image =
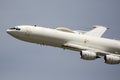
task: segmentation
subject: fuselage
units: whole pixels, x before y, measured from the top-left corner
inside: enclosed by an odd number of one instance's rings
[[[42,27],[28,26],[22,25],[24,26],[18,26],[16,27],[20,29],[21,30],[16,30],[8,29],[7,32],[11,35],[18,39],[25,41],[39,44],[48,45],[56,47],[60,47],[63,48],[62,45],[69,42],[79,45],[80,45],[93,48],[109,52],[111,53],[120,54],[120,41],[104,38],[95,37],[82,34],[67,32],[62,31],[55,29],[46,28]]]

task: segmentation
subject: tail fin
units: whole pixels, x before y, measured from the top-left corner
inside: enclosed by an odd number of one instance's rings
[[[94,29],[91,30],[85,33],[85,35],[88,35],[96,37],[101,37],[108,28],[104,26],[95,26]]]

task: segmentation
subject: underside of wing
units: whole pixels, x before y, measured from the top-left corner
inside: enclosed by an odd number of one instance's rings
[[[77,51],[81,51],[85,50],[94,52],[98,55],[102,56],[114,54],[109,52],[108,52],[97,49],[84,46],[72,43],[67,43],[63,45],[65,47],[69,49],[71,49]],[[119,54],[118,56],[120,56]],[[117,54],[116,53],[116,55],[117,55]]]
[[[108,52],[97,49],[91,48],[84,46],[79,45],[77,44],[71,43],[67,43],[63,45],[64,49],[66,46],[67,49],[71,49],[75,50],[80,51],[80,53],[81,57],[79,58],[86,60],[94,60],[98,58],[100,58],[100,56],[104,56],[104,59],[105,63],[110,64],[119,64],[120,62],[120,55],[119,54],[115,54]]]

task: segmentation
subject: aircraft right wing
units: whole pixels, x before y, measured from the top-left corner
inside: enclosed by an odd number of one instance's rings
[[[110,29],[104,26],[95,26],[94,29],[91,30],[85,33],[85,35],[87,35],[97,37],[101,37],[107,29]]]

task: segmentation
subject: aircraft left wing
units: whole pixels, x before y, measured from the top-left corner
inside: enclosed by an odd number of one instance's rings
[[[75,50],[82,51],[90,51],[96,53],[96,54],[101,56],[110,55],[112,54],[113,56],[113,53],[108,52],[97,49],[84,46],[78,45],[79,44],[70,43],[66,43],[62,46],[68,48]],[[115,54],[118,56],[120,56],[120,55]]]

